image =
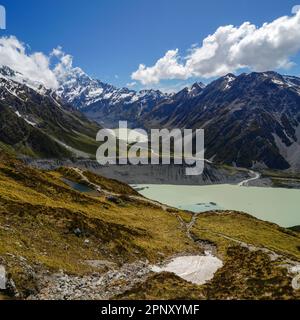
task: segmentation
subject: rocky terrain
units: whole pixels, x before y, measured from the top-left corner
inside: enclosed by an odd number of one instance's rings
[[[198,176],[186,176],[185,171],[186,165],[146,165],[140,166],[124,165],[120,166],[116,165],[101,166],[97,161],[91,160],[66,160],[40,159],[24,158],[24,162],[33,167],[46,170],[53,170],[61,166],[70,167],[77,167],[111,179],[115,179],[128,184],[155,184],[159,183],[164,184],[204,185],[219,184],[237,184],[251,177],[251,173],[248,170],[206,163],[203,174]]]

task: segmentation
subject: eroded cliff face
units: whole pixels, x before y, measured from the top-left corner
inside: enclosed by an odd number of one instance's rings
[[[112,165],[102,166],[95,161],[89,160],[64,161],[58,160],[37,160],[28,158],[23,160],[29,165],[41,169],[52,170],[61,166],[65,166],[78,167],[112,179],[116,179],[128,184],[174,184],[197,185],[226,184],[237,184],[251,176],[248,170],[219,165],[215,165],[210,163],[205,163],[204,172],[198,176],[190,176],[186,175],[186,165],[140,165],[136,166],[130,165]]]

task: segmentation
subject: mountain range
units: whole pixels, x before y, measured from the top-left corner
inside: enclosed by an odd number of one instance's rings
[[[206,157],[214,161],[242,167],[264,167],[283,170],[291,168],[298,171],[300,167],[300,129],[299,125],[300,117],[300,78],[281,75],[275,72],[270,72],[243,74],[237,76],[230,74],[220,78],[207,85],[197,83],[174,94],[165,94],[159,91],[147,90],[137,92],[126,88],[118,89],[112,86],[90,78],[80,69],[74,69],[61,84],[58,94],[68,103],[73,105],[82,111],[87,117],[96,121],[105,126],[116,127],[119,120],[127,120],[131,127],[141,127],[149,130],[153,128],[200,128],[205,129]]]
[[[153,128],[180,128],[205,129],[206,158],[215,162],[249,168],[253,167],[300,171],[300,78],[281,75],[275,72],[251,73],[238,75],[229,74],[206,85],[199,82],[176,93],[169,94],[156,90],[143,90],[138,92],[127,88],[118,88],[90,77],[79,68],[73,68],[61,78],[59,87],[55,92],[25,78],[19,73],[5,66],[0,69],[0,127],[0,139],[3,144],[16,146],[20,152],[45,157],[62,157],[72,154],[78,156],[89,157],[95,154],[96,147],[95,136],[97,131],[101,126],[115,128],[120,120],[127,120],[131,128],[137,127],[149,130]],[[44,143],[38,143],[44,139]]]
[[[215,161],[245,167],[261,166],[276,169],[300,169],[300,128],[299,124],[300,118],[300,79],[296,77],[284,76],[274,72],[242,74],[238,76],[230,74],[220,78],[203,88],[199,87],[196,95],[186,97],[186,89],[155,106],[152,111],[139,120],[147,127],[188,128],[201,128],[205,130],[206,157]]]
[[[96,121],[106,127],[117,127],[119,120],[128,121],[129,125],[133,126],[137,124],[137,119],[146,113],[151,111],[158,103],[168,99],[170,95],[157,90],[143,90],[139,92],[125,88],[117,88],[113,86],[91,78],[79,68],[74,68],[65,73],[63,77],[59,79],[60,85],[56,93],[67,103],[74,106],[85,114],[89,118]]]

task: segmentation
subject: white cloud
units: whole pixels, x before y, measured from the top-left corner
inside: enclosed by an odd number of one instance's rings
[[[64,53],[61,46],[57,46],[59,47],[53,49],[51,53],[51,56],[60,57],[66,54]]]
[[[0,65],[4,65],[9,67],[12,69],[21,73],[26,77],[35,82],[39,82],[48,88],[56,88],[58,85],[56,77],[52,71],[49,66],[50,61],[48,57],[42,53],[38,52],[30,54],[26,52],[26,48],[24,44],[19,41],[16,37],[12,36],[10,37],[4,37],[0,38]]]
[[[74,70],[73,65],[73,56],[70,55],[65,53],[60,46],[52,50],[51,57],[52,57],[59,59],[53,70],[58,82],[64,81],[66,76]]]
[[[134,82],[130,82],[126,84],[126,87],[131,88],[137,85],[137,82],[133,81]]]
[[[296,10],[294,16],[284,16],[258,27],[248,21],[237,27],[231,25],[219,27],[214,34],[210,35],[203,40],[202,46],[198,47],[193,46],[189,51],[188,55],[181,59],[178,53],[178,49],[169,51],[151,67],[147,67],[141,63],[137,71],[133,72],[131,76],[133,80],[140,81],[143,85],[156,84],[162,80],[173,79],[187,79],[193,77],[198,77],[209,78],[223,75],[230,72],[234,72],[242,68],[247,68],[257,71],[263,71],[281,68],[288,68],[292,66],[291,56],[292,56],[300,51],[300,10]]]
[[[184,79],[188,78],[185,66],[180,64],[178,54],[178,49],[174,50],[170,50],[166,53],[164,57],[158,60],[154,66],[148,68],[141,63],[138,70],[132,74],[132,79],[140,81],[144,85],[155,83],[157,83],[162,79]]]
[[[292,14],[297,14],[300,9],[300,5],[295,5],[292,9]]]
[[[65,53],[60,46],[54,49],[48,56],[42,53],[38,52],[30,54],[26,50],[26,45],[20,42],[16,37],[13,36],[9,37],[4,37],[0,38],[0,65],[7,66],[20,73],[26,78],[36,83],[43,84],[46,88],[57,89],[60,83],[65,80],[68,75],[73,72],[83,73],[82,69],[73,67],[73,57],[70,55]]]

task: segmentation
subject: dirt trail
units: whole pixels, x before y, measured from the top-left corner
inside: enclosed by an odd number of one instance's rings
[[[89,186],[93,188],[97,191],[108,196],[112,196],[119,197],[123,195],[116,193],[115,193],[104,189],[100,186],[91,182],[84,174],[82,170],[78,168],[73,167],[72,169],[78,173],[81,176],[82,180],[89,184]],[[128,197],[133,200],[142,201],[140,202],[148,203],[152,205],[157,206],[164,210],[165,211],[168,209],[172,209],[176,210],[176,209],[169,206],[161,203],[157,201],[145,198],[141,196],[129,195]]]
[[[300,289],[300,265],[299,261],[292,260],[289,258],[274,251],[264,247],[255,246],[253,245],[234,238],[219,232],[215,232],[204,228],[199,229],[213,234],[233,242],[238,244],[242,247],[244,247],[250,250],[251,251],[261,251],[268,255],[272,262],[273,261],[278,261],[282,267],[285,267],[288,271],[290,273],[295,275],[295,276],[292,281],[292,287],[296,290]]]
[[[187,229],[186,231],[187,237],[191,240],[195,242],[194,238],[193,237],[191,231],[195,225],[196,222],[199,215],[199,213],[195,213],[192,218],[190,222],[191,223],[186,224],[186,229]],[[196,242],[198,245],[199,243]]]
[[[178,209],[166,205],[154,200],[148,199],[142,196],[129,195],[128,197],[133,200],[146,203],[146,204],[150,204],[156,206],[169,213],[175,216],[178,220],[182,229],[183,229],[186,234],[187,238],[191,240],[191,241],[199,246],[200,246],[202,250],[203,248],[202,244],[196,241],[192,235],[191,231],[193,228],[195,224],[200,213],[193,213],[192,216],[191,221],[187,223],[183,220],[181,216],[177,214],[178,210]],[[77,168],[73,168],[81,177],[82,179],[97,191],[102,193],[108,196],[112,196],[119,197],[122,195],[115,193],[105,190],[98,185],[91,182],[84,174],[84,173],[81,169]]]

